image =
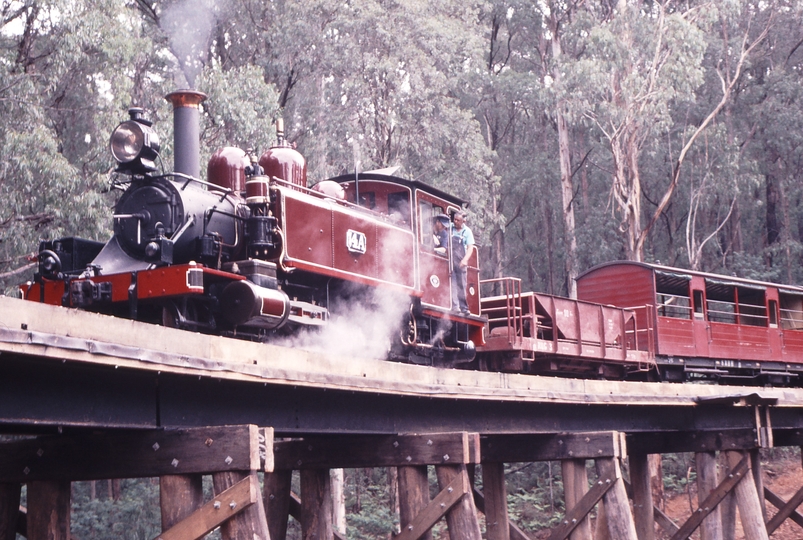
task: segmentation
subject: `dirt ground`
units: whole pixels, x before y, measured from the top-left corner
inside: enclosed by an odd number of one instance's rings
[[[789,500],[803,485],[803,471],[799,454],[789,452],[780,456],[762,455],[762,465],[763,479],[765,486],[784,500]],[[691,513],[690,504],[690,497],[693,508],[697,508],[696,490],[693,485],[691,492],[676,495],[666,500],[665,511],[677,524],[682,524]],[[769,537],[773,540],[803,540],[803,528],[788,519]],[[744,539],[741,528],[741,524],[737,514],[736,533],[736,539]],[[767,501],[766,505],[768,518],[772,517],[778,510]],[[691,538],[699,540],[699,530]],[[660,538],[668,538],[668,535],[659,535]]]

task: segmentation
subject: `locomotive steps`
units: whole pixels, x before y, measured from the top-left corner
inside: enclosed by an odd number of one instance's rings
[[[707,384],[679,384],[586,380],[437,368],[404,364],[375,359],[339,356],[325,351],[311,351],[195,333],[0,296],[0,370],[10,355],[71,362],[86,366],[126,368],[145,373],[169,374],[228,381],[384,395],[493,402],[507,402],[569,404],[695,406],[701,401],[744,402],[743,396],[756,395],[760,401],[782,407],[803,407],[803,389],[720,386]]]

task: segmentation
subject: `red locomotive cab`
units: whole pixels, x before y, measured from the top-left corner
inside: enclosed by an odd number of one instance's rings
[[[233,147],[225,147],[216,151],[209,160],[207,168],[207,178],[209,183],[219,186],[225,190],[237,192],[242,192],[245,188],[245,168],[250,164],[247,155],[243,150]]]
[[[305,158],[285,141],[282,119],[277,119],[277,143],[264,153],[259,160],[259,164],[264,170],[265,175],[271,178],[275,177],[296,186],[307,188],[307,170]]]

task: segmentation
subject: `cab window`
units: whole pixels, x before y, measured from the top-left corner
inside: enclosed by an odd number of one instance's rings
[[[445,214],[444,209],[440,206],[423,200],[419,202],[419,212],[421,227],[419,228],[420,238],[420,242],[423,246],[434,249],[434,218],[438,215]]]
[[[406,190],[401,192],[396,192],[388,193],[388,197],[387,201],[388,205],[388,214],[392,220],[409,225],[410,223],[410,211],[409,194]]]

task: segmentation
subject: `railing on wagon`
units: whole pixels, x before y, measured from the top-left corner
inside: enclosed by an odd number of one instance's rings
[[[706,312],[708,321],[729,324],[740,324],[748,326],[764,327],[768,326],[768,318],[765,306],[745,303],[738,303],[721,300],[706,299]],[[665,293],[657,293],[657,301],[656,306],[658,316],[688,320],[693,319],[693,308],[688,296]],[[803,325],[803,319],[797,323]]]
[[[785,330],[803,330],[803,311],[784,308],[780,308],[780,316],[781,328]]]
[[[489,330],[500,323],[507,327],[507,337],[509,342],[516,346],[521,346],[523,339],[524,318],[522,306],[521,278],[503,277],[480,280],[480,289],[483,285],[488,286],[500,285],[501,293],[493,296],[497,297],[502,296],[505,300],[505,305],[494,308],[480,308],[488,317]]]
[[[553,342],[563,341],[575,343],[579,346],[586,345],[599,346],[603,351],[609,348],[620,350],[624,356],[627,350],[633,350],[653,353],[655,349],[654,323],[652,306],[643,306],[623,308],[600,305],[600,310],[606,307],[622,310],[623,316],[621,330],[623,334],[621,342],[612,341],[608,343],[605,338],[605,327],[600,321],[600,342],[583,340],[583,336],[578,333],[576,339],[563,340],[558,337],[558,323],[556,313],[547,313],[551,319],[552,328],[546,328],[538,320],[541,316],[536,313],[524,313],[520,278],[503,277],[481,280],[480,285],[497,289],[493,295],[494,300],[503,300],[502,305],[481,307],[481,311],[488,317],[489,331],[495,328],[505,328],[508,342],[515,347],[522,346],[526,321],[530,319],[530,329],[532,337],[537,339],[539,330],[551,330]],[[564,299],[575,303],[576,316],[579,321],[579,303],[592,304],[581,300],[571,299]],[[645,315],[646,326],[640,326],[638,314],[640,309]],[[624,313],[629,313],[632,324],[627,324],[624,319]]]

